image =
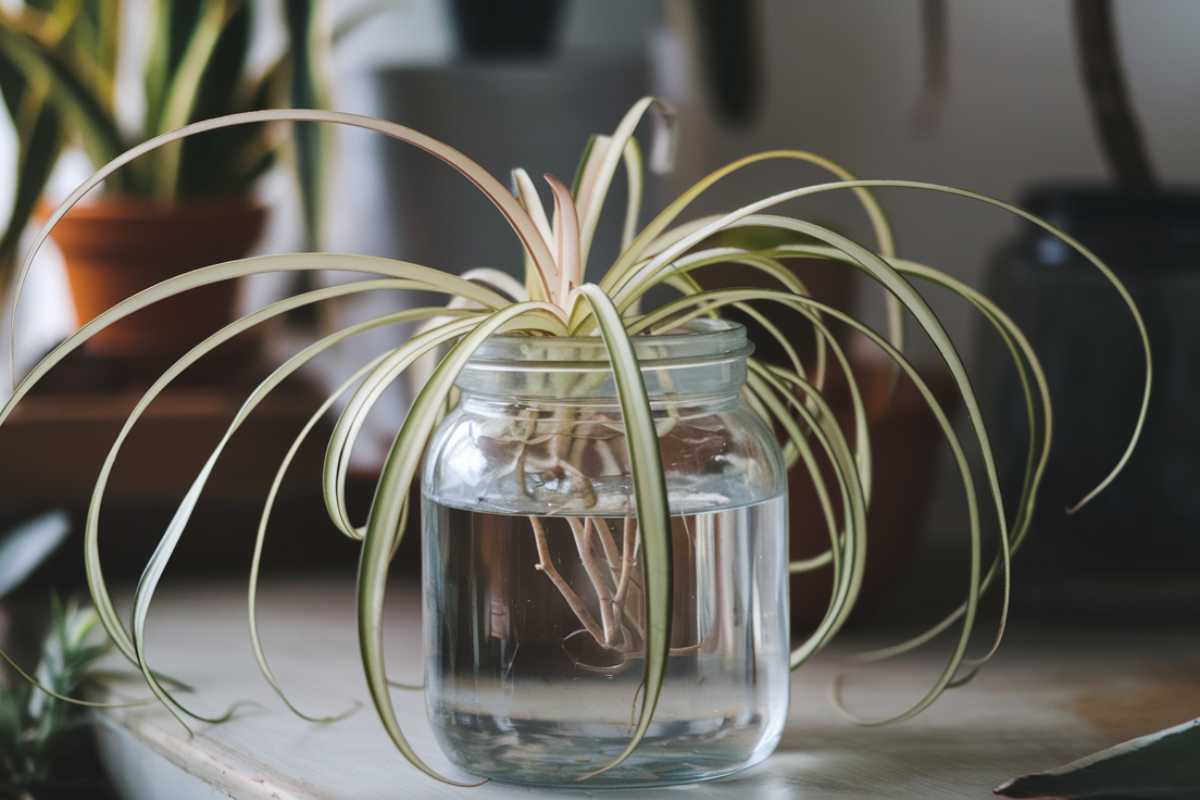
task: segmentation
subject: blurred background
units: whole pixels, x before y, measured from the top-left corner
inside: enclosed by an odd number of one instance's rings
[[[749,151],[792,146],[828,156],[862,177],[909,178],[956,185],[1030,206],[1109,258],[1144,307],[1156,353],[1156,394],[1145,441],[1126,474],[1089,510],[1069,519],[1062,510],[1103,477],[1129,436],[1142,373],[1133,332],[1113,291],[1054,242],[993,208],[919,194],[881,193],[902,254],[990,290],[1027,331],[1042,355],[1061,418],[1033,542],[1016,562],[1018,613],[1104,619],[1151,609],[1195,613],[1200,427],[1192,410],[1200,336],[1200,197],[1198,4],[1187,0],[1115,3],[844,0],[840,2],[677,0],[531,0],[502,4],[458,0],[247,4],[220,34],[238,69],[197,77],[200,95],[182,121],[257,105],[318,105],[397,120],[457,146],[504,180],[513,165],[569,178],[588,134],[610,131],[634,99],[656,93],[677,106],[682,135],[676,169],[649,185],[649,212],[709,171]],[[163,164],[116,184],[69,216],[36,262],[16,321],[18,371],[103,307],[151,280],[150,262],[171,272],[247,253],[320,249],[389,255],[456,271],[485,265],[517,273],[521,258],[503,221],[464,180],[411,148],[359,131],[329,131],[323,206],[309,206],[292,169],[313,144],[272,129],[253,139],[215,139],[185,152],[174,195],[154,192]],[[56,508],[81,521],[95,477],[122,420],[161,369],[214,325],[298,288],[294,278],[263,276],[156,317],[138,315],[124,328],[64,362],[0,431],[0,524]],[[43,137],[34,99],[70,79],[52,69],[42,83],[19,84],[9,72],[31,58],[17,36],[52,38],[65,65],[88,59],[108,69],[96,86],[122,142],[133,144],[169,115],[170,91],[184,57],[149,0],[97,4],[91,29],[54,31],[55,3],[6,1],[2,79],[12,121],[0,126],[0,200],[35,223],[92,171],[106,127],[68,118]],[[197,470],[253,383],[318,332],[378,314],[378,307],[412,298],[378,298],[290,316],[225,346],[166,390],[131,434],[115,465],[102,512],[106,564],[116,579],[132,580]],[[862,621],[932,620],[956,600],[967,547],[961,493],[929,414],[905,387],[888,403],[886,375],[869,349],[854,345],[875,422],[879,497],[872,512],[872,564]],[[171,572],[241,581],[261,505],[278,461],[327,388],[396,338],[379,334],[327,355],[259,410],[221,462]],[[265,571],[274,575],[354,572],[356,549],[322,520],[318,474],[322,451],[315,434],[286,482]],[[988,333],[964,306],[931,292],[929,297],[966,356],[990,418],[1004,482],[1016,497],[1027,434],[1014,375]],[[406,408],[400,386],[373,418],[355,463],[355,514],[365,517],[379,460]],[[751,171],[706,196],[696,216],[825,177],[799,166]],[[817,291],[883,326],[879,290],[815,268]],[[871,233],[850,197],[829,196],[794,209],[866,243]],[[794,498],[793,553],[816,548],[819,531],[800,485]],[[823,607],[819,579],[795,587],[798,626]],[[66,585],[82,585],[73,543],[44,569]],[[616,256],[617,221],[609,214],[593,264]],[[257,96],[245,90],[284,58],[292,70]],[[941,379],[928,347],[914,335],[909,349],[936,383]],[[182,3],[194,24],[203,24],[204,3]],[[49,141],[62,146],[39,160],[35,145]],[[46,173],[30,194],[29,164]],[[941,569],[956,577],[940,584],[927,578]],[[348,277],[329,273],[309,282],[332,283]],[[232,162],[241,172],[212,174]]]

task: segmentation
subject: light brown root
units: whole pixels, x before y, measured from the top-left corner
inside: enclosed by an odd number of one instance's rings
[[[539,558],[535,568],[547,576],[558,590],[584,628],[599,642],[603,641],[604,631],[597,623],[580,598],[559,573],[553,563],[542,522],[535,516],[530,516],[530,521]]]
[[[577,550],[596,597],[600,611],[603,637],[598,643],[608,648],[614,647],[617,632],[614,625],[612,595],[610,589],[595,555],[592,539],[593,526],[591,518],[567,518],[573,533]]]

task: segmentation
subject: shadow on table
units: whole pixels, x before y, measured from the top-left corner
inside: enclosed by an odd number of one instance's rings
[[[991,788],[1022,771],[1051,765],[1054,755],[1038,758],[1039,742],[1012,730],[963,729],[957,725],[934,730],[872,729],[828,726],[787,731],[776,753],[756,766],[729,778],[667,790],[694,799],[744,797],[762,800],[840,798],[975,797],[989,797]],[[646,790],[556,791],[556,796],[633,800],[647,797]],[[1023,745],[1015,754],[1015,745]]]

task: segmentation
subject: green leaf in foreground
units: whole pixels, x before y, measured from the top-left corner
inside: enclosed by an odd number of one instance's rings
[[[1016,778],[994,789],[997,795],[1013,798],[1064,798],[1071,800],[1090,798],[1124,798],[1128,800],[1193,800],[1200,796],[1200,718],[1137,738],[1052,770]]]

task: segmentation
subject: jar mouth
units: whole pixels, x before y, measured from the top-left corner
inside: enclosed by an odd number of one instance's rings
[[[475,352],[464,368],[464,372],[502,372],[519,371],[589,373],[609,372],[611,368],[607,349],[599,336],[575,337],[501,335],[488,338]],[[697,318],[682,325],[670,333],[637,335],[629,338],[642,369],[692,368],[744,360],[755,350],[743,325],[725,319]]]

